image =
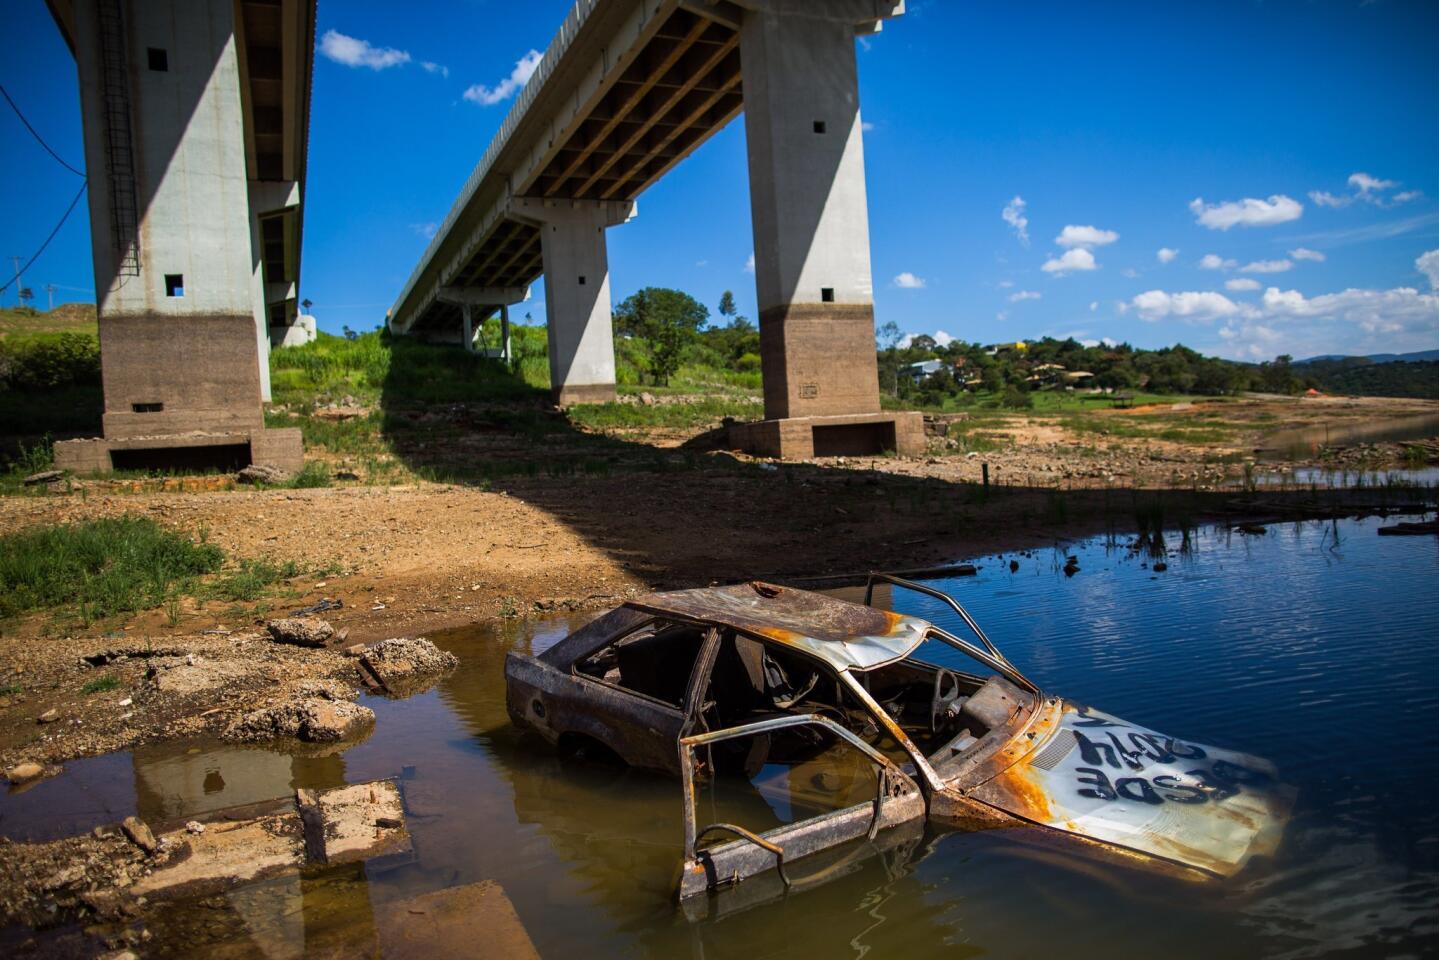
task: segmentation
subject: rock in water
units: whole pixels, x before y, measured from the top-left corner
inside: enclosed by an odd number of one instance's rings
[[[39,778],[44,773],[44,769],[40,764],[32,762],[23,762],[5,770],[5,777],[12,783],[18,784]]]
[[[335,634],[334,628],[328,621],[313,617],[293,617],[272,620],[265,625],[275,642],[307,647],[324,647]]]
[[[361,659],[364,666],[385,683],[420,675],[436,673],[452,668],[458,664],[458,659],[452,654],[440,650],[431,642],[423,638],[393,638],[382,641],[365,651]]]

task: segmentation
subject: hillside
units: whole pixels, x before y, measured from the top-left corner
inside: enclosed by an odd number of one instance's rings
[[[0,340],[13,336],[25,336],[50,333],[86,333],[94,335],[98,332],[95,304],[86,303],[61,304],[48,312],[21,307],[0,308]]]

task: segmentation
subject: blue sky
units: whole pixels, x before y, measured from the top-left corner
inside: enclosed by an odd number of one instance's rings
[[[984,342],[1047,335],[1123,340],[1150,347],[1182,342],[1205,352],[1245,359],[1439,348],[1439,3],[1386,0],[1072,4],[920,0],[859,49],[877,321]],[[319,6],[321,49],[316,57],[302,285],[324,330],[377,325],[508,109],[527,54],[545,49],[570,0],[413,0],[407,4],[350,0]],[[675,286],[712,306],[731,288],[743,313],[755,316],[743,121],[738,119],[639,199],[639,218],[608,233],[615,300],[645,285]],[[79,166],[82,155],[74,66],[41,0],[11,0],[0,80],[59,154]],[[73,197],[79,181],[45,154],[0,106],[0,257],[31,254]],[[84,203],[25,279],[44,304],[46,284],[57,284],[56,300],[94,299]],[[526,309],[543,320],[542,284]]]

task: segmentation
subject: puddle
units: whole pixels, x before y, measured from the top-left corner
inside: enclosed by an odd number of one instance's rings
[[[1261,439],[1259,450],[1261,458],[1267,460],[1287,460],[1312,458],[1325,446],[1389,442],[1423,439],[1439,435],[1439,415],[1423,414],[1374,421],[1348,422],[1277,431],[1267,435]]]
[[[1439,646],[1439,543],[1430,538],[1380,538],[1367,520],[1277,525],[1260,537],[1205,530],[1160,574],[1143,558],[1099,544],[1020,555],[1017,573],[995,558],[982,559],[978,575],[938,584],[966,604],[1009,657],[1045,688],[1173,734],[1271,757],[1301,794],[1280,855],[1226,884],[1198,887],[1025,842],[1021,832],[944,833],[927,826],[867,857],[848,850],[796,869],[796,893],[750,881],[743,900],[713,900],[691,920],[673,901],[683,830],[678,782],[650,774],[562,762],[511,728],[504,706],[503,661],[508,649],[536,652],[556,642],[584,618],[455,631],[430,637],[462,662],[436,689],[404,700],[361,698],[378,715],[375,731],[365,742],[328,755],[305,755],[211,743],[166,744],[68,764],[63,775],[0,798],[0,833],[22,840],[62,836],[131,814],[166,821],[256,800],[383,777],[401,778],[414,858],[381,866],[357,864],[280,878],[159,911],[143,955],[276,958],[409,955],[395,905],[418,896],[492,880],[543,957],[1000,956],[1113,957],[1154,950],[1173,957],[1421,954],[1439,934],[1439,811],[1426,799],[1439,773]],[[756,797],[714,801],[786,817],[782,770],[760,775]],[[925,597],[901,595],[903,609],[953,627],[952,614]],[[1067,554],[1078,556],[1080,573],[1063,574]]]

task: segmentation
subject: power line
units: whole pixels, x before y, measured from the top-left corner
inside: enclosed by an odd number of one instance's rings
[[[45,141],[29,122],[1,83],[0,92],[22,123],[37,141],[54,159],[68,170],[83,178],[86,174],[72,166],[59,156]]]
[[[28,260],[24,266],[17,271],[16,276],[0,287],[0,293],[3,293],[18,280],[19,276],[28,270],[43,253],[62,227],[86,190],[88,183],[84,183],[55,227],[33,256]]]

